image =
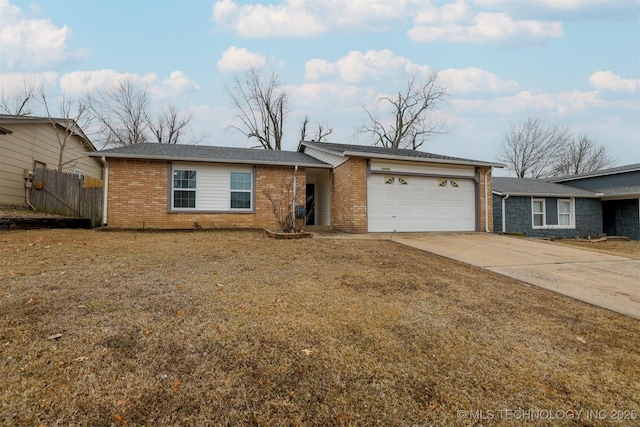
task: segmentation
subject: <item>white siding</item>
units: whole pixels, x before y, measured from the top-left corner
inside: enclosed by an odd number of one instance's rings
[[[340,156],[324,152],[313,147],[304,147],[304,153],[324,162],[332,165],[334,168],[347,161],[349,157]]]
[[[314,203],[315,215],[315,225],[322,226],[330,226],[330,196],[331,198],[330,189],[331,174],[328,170],[313,175],[309,174],[307,176],[307,183],[315,185]]]
[[[201,211],[230,211],[230,172],[248,172],[253,173],[253,167],[241,165],[214,165],[194,163],[173,162],[173,169],[188,170],[194,170],[197,172],[196,179],[196,210]],[[252,207],[255,208],[254,201],[252,201]],[[254,177],[254,187],[255,185],[255,175]],[[255,196],[255,187],[253,190]]]
[[[370,166],[371,171],[379,171],[385,173],[406,173],[431,175],[454,176],[459,176],[474,177],[475,173],[475,167],[471,166],[449,165],[443,165],[430,163],[412,162],[399,162],[389,161],[371,160]]]

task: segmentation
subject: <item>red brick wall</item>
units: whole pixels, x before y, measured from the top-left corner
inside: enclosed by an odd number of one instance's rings
[[[109,227],[120,228],[131,228],[186,229],[193,228],[196,222],[204,229],[217,228],[278,228],[271,205],[264,193],[264,189],[277,196],[292,181],[294,167],[279,167],[257,166],[255,172],[256,187],[255,192],[255,212],[243,213],[169,212],[170,190],[170,164],[164,161],[121,159],[109,159],[108,203],[107,222]],[[297,203],[304,206],[305,196],[306,173],[304,168],[300,168],[296,176]]]
[[[348,161],[335,168],[332,175],[331,212],[331,227],[337,230],[350,233],[367,233],[368,229],[367,220],[367,166],[366,159],[358,158],[350,158]]]

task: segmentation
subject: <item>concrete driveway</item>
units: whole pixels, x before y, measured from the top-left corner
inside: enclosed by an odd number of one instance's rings
[[[393,241],[430,252],[476,266],[566,295],[605,308],[640,319],[640,261],[631,259],[557,245],[548,242],[482,233],[398,233],[379,235],[380,238],[389,238]]]

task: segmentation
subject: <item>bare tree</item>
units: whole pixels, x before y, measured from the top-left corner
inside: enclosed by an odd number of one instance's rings
[[[86,138],[80,126],[82,120],[86,125],[90,125],[87,117],[88,107],[81,101],[75,101],[63,95],[59,108],[59,117],[54,117],[51,113],[46,96],[42,87],[39,90],[39,96],[45,108],[47,118],[51,124],[53,126],[59,147],[58,154],[58,164],[57,169],[62,172],[64,167],[69,164],[78,160],[78,158],[64,160],[64,152],[70,140],[75,136],[82,138]]]
[[[32,84],[24,80],[21,88],[11,95],[6,95],[3,88],[1,97],[0,98],[0,111],[5,114],[20,116],[31,116],[34,112],[32,107],[33,103],[36,99],[38,89]]]
[[[373,112],[364,107],[369,119],[367,123],[359,128],[357,132],[371,135],[374,144],[389,148],[407,148],[415,150],[421,146],[430,138],[436,135],[446,133],[444,121],[433,116],[434,111],[440,108],[442,102],[446,101],[447,89],[438,83],[438,74],[434,73],[428,77],[425,82],[418,82],[414,75],[409,79],[405,89],[392,96],[383,96],[378,99],[378,111]],[[391,110],[386,121],[380,118],[380,103]]]
[[[149,142],[148,134],[149,128],[147,123],[149,98],[148,92],[145,87],[141,89],[135,87],[131,78],[122,81],[107,91],[98,91],[87,98],[89,108],[93,116],[101,127],[98,132],[101,136],[103,146],[121,146],[145,142]]]
[[[597,145],[594,141],[583,135],[575,139],[567,146],[562,149],[553,167],[552,175],[557,176],[573,175],[595,171],[613,166],[616,162],[609,154],[606,147],[602,145]]]
[[[567,126],[549,126],[539,119],[530,117],[520,124],[512,124],[505,133],[503,144],[497,154],[498,159],[506,164],[508,168],[514,171],[517,177],[539,178],[550,175],[563,147],[569,144],[572,137]]]
[[[316,131],[311,138],[313,141],[320,142],[325,138],[334,132],[332,127],[324,126],[318,122],[317,126]],[[300,134],[300,141],[307,141],[307,130],[310,120],[310,116],[306,115],[301,125]]]
[[[189,129],[189,123],[191,122],[192,116],[190,112],[179,113],[174,104],[169,104],[169,107],[161,106],[159,116],[155,119],[146,114],[145,120],[149,130],[151,132],[158,143],[177,144],[184,140],[185,134]],[[193,140],[189,143],[197,143],[198,141]]]
[[[268,79],[263,78],[260,68],[251,67],[241,76],[235,73],[233,87],[226,89],[227,94],[237,112],[236,118],[239,124],[232,124],[227,128],[240,132],[248,138],[257,140],[259,148],[281,150],[284,123],[288,110],[288,94],[281,89],[279,80],[276,74],[272,73]]]

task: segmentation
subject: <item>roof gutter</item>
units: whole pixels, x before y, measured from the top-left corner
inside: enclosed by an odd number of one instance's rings
[[[329,164],[305,163],[298,163],[288,162],[290,163],[271,161],[255,160],[222,159],[218,158],[214,159],[208,158],[173,157],[165,156],[155,156],[123,154],[111,154],[105,155],[104,153],[97,152],[87,154],[93,157],[128,159],[145,160],[176,161],[206,163],[235,164],[242,164],[274,166],[296,166],[308,168],[322,168],[329,169],[333,167]]]
[[[467,160],[445,159],[403,156],[378,154],[374,153],[353,152],[345,151],[341,155],[352,157],[358,157],[405,161],[411,161],[427,163],[435,163],[459,165],[480,166],[498,167],[502,168],[504,165],[496,163],[478,162]]]

